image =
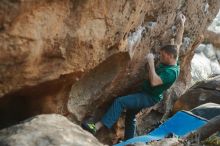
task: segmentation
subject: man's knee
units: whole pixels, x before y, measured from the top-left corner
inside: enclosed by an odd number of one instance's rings
[[[123,97],[119,97],[115,99],[114,102],[117,103],[121,103],[119,104],[123,103]]]

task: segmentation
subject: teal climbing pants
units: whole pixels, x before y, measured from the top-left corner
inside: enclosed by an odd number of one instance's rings
[[[125,140],[129,139],[134,137],[136,130],[136,121],[135,116],[138,112],[144,108],[150,107],[156,104],[157,102],[153,100],[153,97],[144,92],[140,92],[140,93],[133,94],[125,96],[120,97],[116,99],[106,113],[102,118],[101,121],[107,128],[111,128],[114,124],[119,118],[124,109],[126,109],[125,130]]]

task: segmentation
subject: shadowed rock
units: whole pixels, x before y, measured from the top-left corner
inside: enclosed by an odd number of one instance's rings
[[[192,114],[193,112],[194,114],[209,120],[219,115],[220,115],[220,104],[211,103],[207,103],[202,105],[201,105],[191,110]]]
[[[181,110],[190,110],[200,105],[210,102],[220,104],[220,90],[219,92],[220,86],[220,76],[216,76],[216,77],[206,80],[199,82],[193,86],[185,93],[180,97],[174,105],[174,112]]]

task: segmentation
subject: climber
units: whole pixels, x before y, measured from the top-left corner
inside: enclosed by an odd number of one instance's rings
[[[144,81],[143,87],[143,91],[138,93],[120,97],[116,99],[108,110],[104,115],[101,120],[96,123],[85,121],[82,123],[82,127],[86,130],[94,134],[101,128],[104,126],[110,129],[116,121],[117,121],[124,109],[126,109],[125,128],[125,132],[124,139],[126,140],[134,137],[136,124],[135,116],[141,109],[152,106],[161,101],[163,97],[162,95],[163,91],[167,90],[175,81],[179,74],[179,65],[177,65],[177,60],[178,56],[179,48],[182,42],[182,38],[184,29],[185,17],[183,14],[179,14],[177,19],[181,27],[177,30],[177,34],[175,40],[175,45],[166,45],[160,49],[160,62],[159,66],[155,68],[154,63],[154,55],[151,53],[147,54],[145,58],[148,63],[149,68],[148,71],[148,79]]]

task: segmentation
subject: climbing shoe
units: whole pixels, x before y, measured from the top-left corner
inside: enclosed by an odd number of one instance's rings
[[[82,123],[82,128],[86,130],[94,135],[96,134],[96,129],[95,124],[91,122],[86,122],[86,121]]]

